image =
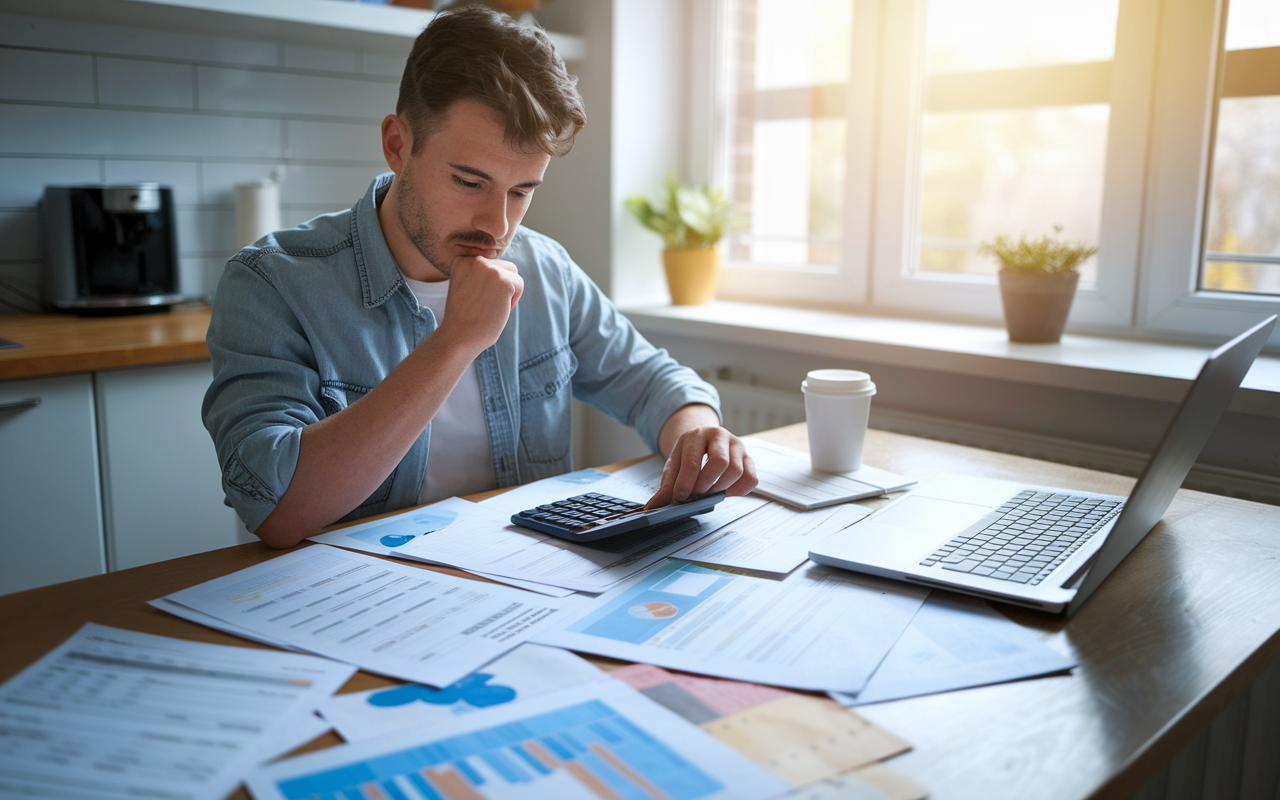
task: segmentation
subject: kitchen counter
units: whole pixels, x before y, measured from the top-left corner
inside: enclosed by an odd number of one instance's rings
[[[210,358],[204,339],[210,320],[210,309],[206,306],[164,312],[125,316],[83,317],[58,313],[0,316],[0,338],[22,343],[23,348],[0,350],[0,380],[34,377]]]

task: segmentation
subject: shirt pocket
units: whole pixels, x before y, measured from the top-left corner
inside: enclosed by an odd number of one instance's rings
[[[519,366],[520,408],[520,438],[528,462],[536,464],[547,464],[568,460],[571,447],[571,382],[578,365],[575,356],[566,344],[530,358]]]
[[[321,384],[320,399],[327,416],[331,416],[347,408],[369,392],[369,388],[358,385],[335,380],[323,380]],[[341,521],[363,517],[382,510],[378,506],[386,501],[390,494],[398,469],[398,465],[374,492]]]

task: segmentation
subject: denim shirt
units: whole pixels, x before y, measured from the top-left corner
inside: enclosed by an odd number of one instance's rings
[[[431,310],[420,306],[402,276],[381,232],[376,207],[393,180],[390,173],[379,176],[351,210],[322,216],[268,236],[231,257],[218,286],[207,337],[214,377],[203,404],[202,418],[215,443],[227,500],[252,532],[266,519],[288,486],[297,464],[301,429],[359,401],[438,327]],[[642,337],[554,240],[521,227],[503,257],[518,266],[525,289],[497,342],[475,359],[497,487],[506,487],[572,470],[570,394],[635,429],[654,452],[661,426],[677,408],[693,402],[719,407],[715,390]],[[429,424],[385,481],[346,520],[415,505],[425,476],[432,429]]]

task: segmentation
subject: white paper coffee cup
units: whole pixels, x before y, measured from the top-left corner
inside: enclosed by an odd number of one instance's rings
[[[810,371],[802,384],[805,402],[811,463],[814,469],[829,472],[847,472],[859,469],[862,463],[862,454],[868,425],[870,404],[877,389],[867,373],[853,370],[824,369]]]

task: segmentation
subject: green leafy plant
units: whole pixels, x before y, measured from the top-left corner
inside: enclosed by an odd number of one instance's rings
[[[977,253],[994,257],[1001,263],[1001,271],[1053,274],[1076,272],[1081,263],[1098,252],[1098,248],[1081,242],[1060,241],[1046,234],[1030,241],[1024,233],[1016,242],[1006,235],[1000,235],[991,240],[980,243]],[[1054,225],[1054,234],[1061,234],[1062,225]]]
[[[642,195],[629,196],[625,201],[625,207],[641,224],[661,235],[667,248],[699,247],[708,248],[713,246],[736,224],[733,204],[719,188],[707,185],[682,186],[674,176],[667,175],[664,207],[656,207]]]

